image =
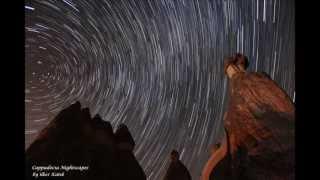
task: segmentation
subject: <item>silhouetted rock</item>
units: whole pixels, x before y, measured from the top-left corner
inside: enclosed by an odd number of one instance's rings
[[[175,150],[174,149],[171,153],[171,162],[164,178],[164,180],[191,180],[191,178],[190,174],[188,170],[184,165],[179,159],[179,153]]]
[[[291,100],[288,96],[271,78],[264,73],[248,72],[244,71],[248,65],[246,57],[238,53],[236,56],[229,58],[225,66],[225,71],[229,79],[229,102],[227,111],[224,117],[224,121],[226,132],[226,139],[221,146],[212,156],[203,172],[210,172],[210,179],[244,179],[248,180],[265,179],[273,180],[294,179],[295,154],[294,131],[295,108]],[[215,166],[210,166],[210,162],[214,162]],[[231,177],[226,177],[226,175],[231,175]]]
[[[36,139],[29,147],[26,152],[26,175],[28,179],[34,179],[33,172],[37,172],[32,168],[42,166],[46,167],[51,166],[56,166],[60,168],[63,166],[71,166],[75,167],[86,166],[90,169],[81,171],[77,170],[72,170],[66,171],[60,170],[56,172],[63,172],[65,176],[60,179],[77,180],[91,179],[93,180],[97,179],[116,180],[122,180],[127,179],[127,173],[139,180],[143,180],[146,178],[140,178],[141,174],[145,175],[142,169],[132,153],[132,150],[130,156],[122,155],[117,147],[111,124],[109,122],[103,121],[98,114],[92,119],[88,108],[81,109],[80,103],[76,102],[59,113],[40,133]],[[60,177],[39,177],[36,179],[56,179]],[[49,174],[56,171],[50,170]]]
[[[135,143],[126,125],[122,124],[120,124],[118,129],[116,130],[115,135],[116,144],[118,148],[119,149],[123,151],[129,150],[127,151],[133,151],[135,144]]]
[[[139,180],[142,179],[146,179],[146,176],[143,170],[136,159],[133,153],[133,151],[135,144],[130,132],[126,125],[122,124],[120,124],[118,129],[116,130],[115,135],[115,140],[117,148],[117,152],[116,156],[118,161],[121,165],[121,169],[125,172],[127,173],[121,175],[123,180],[130,179],[135,179]]]

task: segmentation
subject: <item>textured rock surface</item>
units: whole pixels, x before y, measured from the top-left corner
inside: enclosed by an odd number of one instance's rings
[[[231,67],[235,69],[226,71],[229,78],[229,102],[227,110],[224,117],[224,121],[226,132],[228,150],[223,157],[212,157],[212,159],[219,159],[219,163],[214,168],[205,170],[211,172],[210,179],[242,179],[251,180],[260,179],[270,179],[274,180],[281,179],[294,179],[295,155],[294,131],[295,119],[294,111],[295,111],[294,105],[291,100],[283,90],[272,80],[265,73],[246,72],[244,66],[238,62],[243,62],[244,57],[238,54],[232,58]],[[231,177],[222,177],[230,174]],[[232,72],[231,77],[227,72]]]
[[[93,179],[123,180],[128,179],[129,174],[133,179],[142,180],[146,179],[143,170],[134,156],[132,151],[134,147],[134,142],[128,129],[126,129],[125,136],[121,138],[121,142],[131,142],[130,149],[124,152],[117,147],[118,141],[110,123],[102,120],[98,115],[91,119],[89,109],[81,109],[81,105],[78,102],[63,110],[50,122],[46,128],[42,130],[37,138],[26,151],[26,175],[28,179],[32,179],[32,166],[58,166],[67,165],[80,166],[89,166],[89,169],[84,171],[71,171],[65,172],[63,179],[75,179],[79,180],[84,179]],[[57,177],[42,177],[39,179],[57,179]]]

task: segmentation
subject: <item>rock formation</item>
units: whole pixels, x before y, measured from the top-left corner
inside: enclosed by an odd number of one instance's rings
[[[38,167],[42,167],[55,166],[60,168],[59,172],[64,172],[62,179],[73,180],[95,179],[104,180],[127,180],[129,174],[133,179],[140,180],[146,180],[143,170],[133,155],[134,141],[128,129],[125,136],[118,143],[117,133],[114,134],[110,123],[102,120],[100,116],[98,115],[91,119],[90,113],[88,108],[81,109],[81,103],[77,102],[63,110],[43,129],[35,140],[26,151],[26,175],[27,179],[35,179],[34,172],[40,173],[33,168]],[[78,167],[87,165],[88,170],[73,170],[65,171],[61,170],[61,166],[71,166]],[[131,143],[130,149],[126,149],[124,154],[123,149],[118,148],[118,144],[126,141]],[[39,177],[36,179],[56,179],[60,177],[52,177],[51,173],[56,171],[51,170],[46,172],[51,175]]]
[[[227,161],[227,159],[225,157],[228,151],[227,140],[225,136],[220,144],[217,144],[215,148],[214,147],[213,152],[206,164],[204,168],[201,176],[201,180],[207,180],[211,179],[210,176],[212,173],[213,168],[215,168],[215,180],[218,179],[229,179],[230,177],[227,178],[228,174],[226,172],[216,168],[222,167],[221,164],[225,164]],[[219,163],[219,166],[216,165]],[[224,162],[221,161],[224,160]]]
[[[143,170],[136,159],[133,153],[132,154],[135,144],[135,143],[126,125],[122,124],[120,124],[120,125],[116,132],[115,131],[115,136],[117,151],[116,156],[118,161],[122,166],[121,165],[121,170],[126,173],[122,173],[122,178],[125,179],[146,179],[146,177],[143,171]]]
[[[248,65],[248,61],[246,57],[240,54],[236,55],[227,59],[225,66],[225,71],[229,80],[229,99],[227,111],[224,116],[224,123],[226,136],[220,147],[212,154],[203,171],[202,176],[203,180],[222,179],[251,180],[262,179],[275,180],[294,179],[295,155],[294,133],[295,117],[294,113],[295,109],[293,103],[284,90],[279,87],[272,79],[264,73],[246,72]]]
[[[179,159],[179,153],[175,150],[174,149],[171,153],[171,162],[164,178],[164,180],[191,180],[191,176],[188,170],[184,165]]]

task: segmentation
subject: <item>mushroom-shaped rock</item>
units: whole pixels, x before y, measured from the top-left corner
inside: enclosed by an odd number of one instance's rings
[[[224,174],[217,171],[229,171],[225,174],[231,175],[235,179],[272,179],[294,179],[294,149],[295,145],[294,140],[294,121],[295,117],[294,113],[295,109],[293,102],[282,88],[277,85],[277,83],[263,73],[251,72],[246,72],[246,57],[240,54],[234,56],[226,59],[225,72],[229,80],[229,100],[227,110],[224,117],[224,123],[226,131],[228,135],[226,145],[228,150],[223,158],[216,156],[219,160],[210,175],[210,179],[217,179],[219,175]],[[216,160],[213,156],[211,159]],[[231,160],[228,163],[227,159]]]

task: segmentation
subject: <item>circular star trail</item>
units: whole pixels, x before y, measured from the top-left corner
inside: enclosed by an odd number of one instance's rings
[[[226,103],[227,81],[223,73],[223,59],[237,52],[245,53],[250,62],[249,71],[265,71],[295,100],[294,63],[295,34],[294,29],[294,3],[288,0],[247,0],[243,1],[229,0],[204,1],[196,0],[139,0],[32,0],[25,3],[25,53],[25,87],[26,147],[33,141],[39,131],[62,109],[79,100],[84,107],[89,107],[92,115],[99,113],[103,119],[111,122],[114,128],[120,123],[127,124],[137,144],[134,151],[149,180],[157,180],[162,178],[169,164],[169,154],[172,149],[177,149],[181,154],[181,160],[190,171],[193,179],[199,179],[201,171],[210,154],[212,145],[221,138],[222,118]]]

